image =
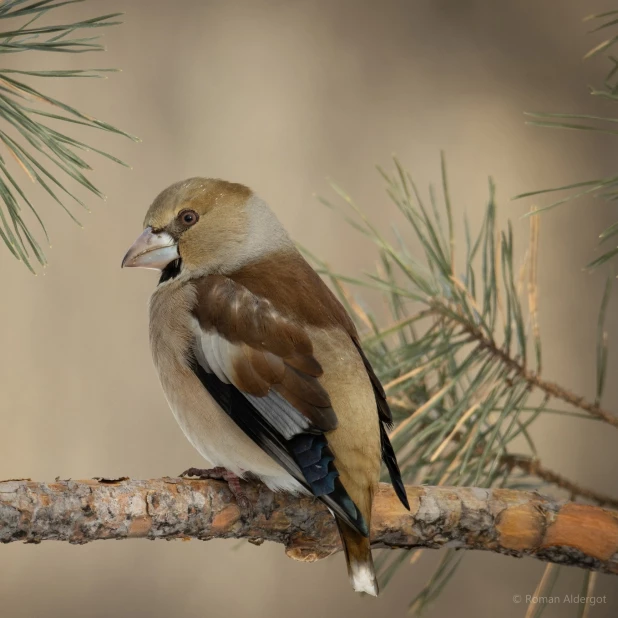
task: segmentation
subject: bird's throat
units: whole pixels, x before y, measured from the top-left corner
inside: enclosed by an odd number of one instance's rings
[[[180,273],[182,265],[182,260],[179,258],[169,263],[161,272],[161,276],[159,280],[159,285],[169,280],[177,277]]]

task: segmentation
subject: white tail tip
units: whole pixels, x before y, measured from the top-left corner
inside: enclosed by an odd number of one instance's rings
[[[378,584],[371,564],[363,564],[353,563],[350,565],[351,569],[351,580],[353,588],[357,592],[363,592],[373,596],[378,596]]]

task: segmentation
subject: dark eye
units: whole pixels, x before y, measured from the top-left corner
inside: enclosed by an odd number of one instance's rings
[[[198,221],[199,217],[195,211],[191,210],[184,210],[179,213],[178,218],[184,225],[189,226],[194,225]]]

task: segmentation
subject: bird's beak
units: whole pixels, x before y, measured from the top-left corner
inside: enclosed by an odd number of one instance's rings
[[[177,243],[168,233],[164,232],[154,233],[151,227],[147,227],[134,243],[129,249],[123,259],[121,267],[138,267],[158,270],[162,270],[172,261],[179,258]]]

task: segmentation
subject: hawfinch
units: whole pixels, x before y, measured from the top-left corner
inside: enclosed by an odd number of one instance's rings
[[[217,179],[193,178],[167,187],[154,201],[147,212],[142,233],[124,257],[122,266],[161,270],[160,280],[150,300],[150,342],[155,365],[166,397],[176,419],[189,441],[210,464],[227,470],[229,478],[256,477],[272,490],[312,494],[324,502],[335,516],[340,532],[353,589],[377,596],[378,590],[369,542],[372,502],[379,478],[381,460],[387,465],[393,485],[403,505],[409,508],[398,465],[386,431],[393,420],[384,391],[362,349],[357,331],[342,305],[299,252],[269,206],[246,186]]]

